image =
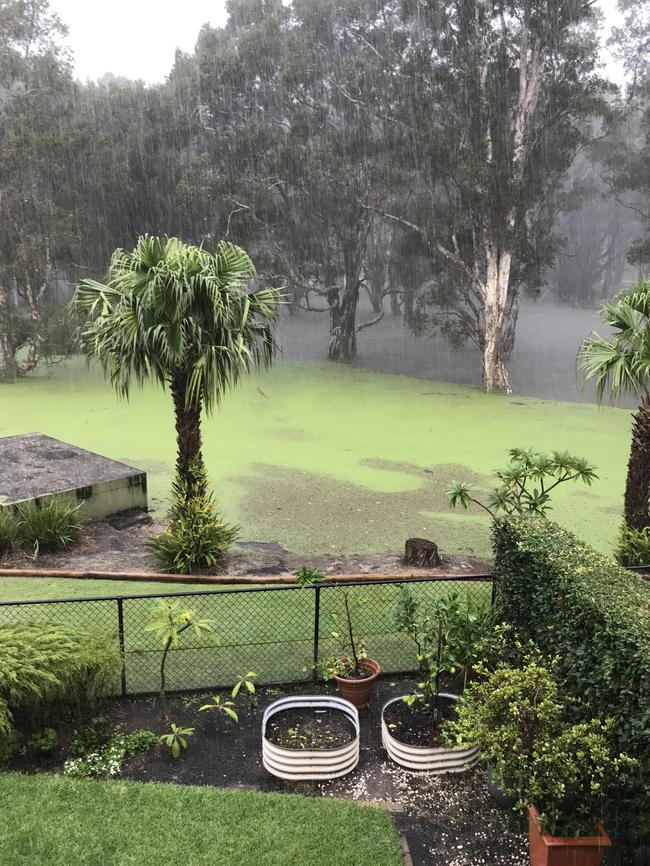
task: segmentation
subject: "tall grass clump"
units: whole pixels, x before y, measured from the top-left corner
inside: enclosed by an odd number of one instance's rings
[[[17,527],[15,518],[12,512],[9,508],[0,508],[0,556],[5,553],[12,551],[16,542],[17,536]]]
[[[112,691],[118,681],[123,662],[116,639],[108,634],[79,631],[63,625],[48,623],[17,623],[0,627],[0,733],[10,732],[15,714],[29,714],[51,703],[65,702],[80,705],[92,704],[96,699]]]
[[[239,535],[240,527],[226,524],[222,518],[213,496],[208,488],[207,475],[202,462],[195,460],[191,468],[192,475],[191,490],[188,481],[177,474],[172,486],[172,504],[169,514],[169,524],[163,533],[151,540],[149,546],[154,557],[164,571],[186,574],[217,568],[223,564],[224,555]]]
[[[54,552],[66,549],[78,540],[82,523],[79,512],[80,506],[53,498],[37,504],[33,503],[17,507],[16,528],[18,540],[33,551],[35,557],[44,552]]]

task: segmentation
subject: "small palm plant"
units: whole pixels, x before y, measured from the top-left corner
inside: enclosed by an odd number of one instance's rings
[[[145,632],[155,633],[161,641],[163,646],[163,651],[160,668],[160,694],[164,699],[166,682],[165,675],[165,667],[169,650],[178,646],[181,634],[191,629],[198,635],[207,634],[212,636],[213,633],[210,620],[197,618],[194,611],[190,609],[182,610],[179,600],[171,601],[161,601],[152,610],[149,622],[144,627]]]
[[[235,528],[222,523],[209,496],[202,455],[201,418],[203,408],[210,413],[247,372],[270,366],[276,348],[273,332],[282,299],[278,291],[271,288],[250,289],[257,272],[246,251],[224,240],[213,250],[182,243],[178,238],[141,236],[132,252],[117,248],[112,257],[104,284],[88,278],[78,284],[72,303],[73,311],[86,319],[79,332],[79,346],[88,359],[98,359],[109,381],[120,395],[128,399],[134,381],[139,384],[151,379],[170,390],[173,402],[177,437],[176,483],[174,493],[175,516],[183,511],[178,492],[188,502],[198,502],[198,507],[182,515],[192,531],[189,542],[173,513],[171,531],[159,542],[159,557],[175,572],[212,567],[236,534]],[[198,554],[187,548],[198,544]]]

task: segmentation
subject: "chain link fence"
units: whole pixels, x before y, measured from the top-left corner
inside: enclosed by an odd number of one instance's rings
[[[380,662],[383,673],[410,673],[418,667],[411,639],[397,631],[393,617],[400,589],[407,586],[416,597],[429,604],[454,593],[463,598],[491,604],[493,579],[488,574],[439,579],[418,578],[300,586],[264,586],[175,593],[13,602],[0,602],[0,626],[18,622],[66,624],[82,631],[98,631],[113,634],[122,649],[125,662],[122,680],[115,690],[125,696],[154,692],[159,688],[162,645],[156,635],[144,629],[159,601],[179,601],[181,611],[191,609],[199,619],[209,619],[213,633],[196,634],[190,628],[180,636],[178,647],[171,650],[165,665],[168,692],[230,686],[239,674],[255,671],[261,684],[296,682],[315,677],[314,663],[320,658],[335,653],[338,646],[330,633],[344,630],[344,593],[348,593],[356,637],[364,641],[368,654]]]

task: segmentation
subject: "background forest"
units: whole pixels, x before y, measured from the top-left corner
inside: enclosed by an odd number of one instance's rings
[[[455,379],[481,381],[486,390],[510,391],[508,371],[521,300],[541,298],[588,309],[647,271],[650,254],[647,222],[650,211],[650,77],[644,60],[650,35],[650,5],[621,1],[621,24],[609,39],[628,82],[621,89],[600,74],[601,16],[597,3],[574,0],[453,0],[293,0],[230,0],[226,26],[201,28],[193,54],[178,53],[166,82],[154,86],[111,76],[87,85],[74,80],[63,25],[44,0],[1,0],[0,13],[0,375],[7,380],[26,375],[43,359],[55,360],[73,351],[73,326],[64,303],[81,277],[102,275],[116,246],[131,247],[138,234],[163,232],[210,246],[227,237],[249,250],[265,283],[284,288],[292,344],[312,356],[349,361],[393,320],[413,344],[416,336],[443,335],[453,347],[474,346]],[[407,372],[422,373],[426,344],[412,356]]]

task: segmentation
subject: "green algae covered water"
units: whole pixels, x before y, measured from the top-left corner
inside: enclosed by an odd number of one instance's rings
[[[480,490],[488,484],[487,474],[507,461],[507,450],[515,445],[572,451],[597,465],[600,478],[591,488],[568,484],[556,493],[553,516],[599,549],[610,551],[618,529],[630,431],[630,411],[531,398],[488,395],[475,388],[372,372],[327,362],[283,361],[271,371],[248,378],[203,425],[206,464],[227,520],[240,523],[244,540],[274,541],[308,558],[310,553],[368,553],[400,550],[407,536],[418,535],[433,538],[445,552],[489,555],[488,521],[477,511],[451,512],[444,491],[453,478],[471,480]],[[156,514],[164,514],[175,458],[174,428],[170,395],[155,386],[134,389],[129,402],[118,399],[99,371],[74,360],[13,384],[0,385],[0,436],[38,431],[139,467],[148,472],[150,505]]]

